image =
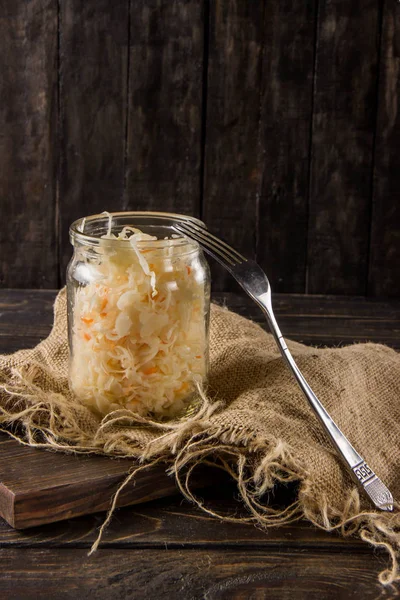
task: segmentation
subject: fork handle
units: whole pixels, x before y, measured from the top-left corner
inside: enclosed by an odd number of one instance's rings
[[[273,312],[267,311],[267,319],[280,351],[295,378],[297,382],[325,429],[334,444],[347,464],[352,469],[363,461],[362,457],[358,454],[323,406],[316,395],[311,388],[296,363],[281,333]]]
[[[323,406],[305,379],[288,348],[277,323],[272,308],[270,292],[263,297],[259,297],[257,301],[267,318],[268,323],[282,355],[285,361],[328,435],[330,439],[352,476],[368,495],[377,508],[386,511],[393,511],[393,497],[389,490],[353,447]]]

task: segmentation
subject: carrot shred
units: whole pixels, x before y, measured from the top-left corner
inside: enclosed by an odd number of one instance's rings
[[[202,358],[202,355],[197,355],[194,357],[198,359]]]
[[[86,341],[88,341],[92,338],[91,337],[88,333],[84,333],[84,335],[83,336]]]
[[[107,297],[106,299],[105,297],[102,301],[100,308],[100,312],[103,312],[108,303]]]
[[[81,317],[81,320],[85,323],[89,325],[94,322],[92,318],[85,317]]]
[[[184,391],[188,388],[188,382],[183,382],[181,386],[175,391],[178,393],[180,393]]]
[[[144,370],[143,369],[143,373],[146,375],[149,375],[154,374],[158,372],[158,368],[156,367],[151,367]]]
[[[186,269],[189,276],[191,273],[191,267],[187,265],[186,264]]]

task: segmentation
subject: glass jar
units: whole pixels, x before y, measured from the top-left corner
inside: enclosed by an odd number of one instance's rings
[[[74,222],[70,228],[70,238],[75,250],[67,271],[68,327],[70,354],[69,376],[71,389],[81,402],[100,415],[122,408],[156,419],[174,418],[183,415],[196,398],[198,385],[206,386],[208,366],[208,333],[210,298],[210,271],[201,249],[197,243],[175,232],[172,227],[176,221],[191,220],[204,227],[201,221],[181,215],[150,212],[123,212],[89,216]]]

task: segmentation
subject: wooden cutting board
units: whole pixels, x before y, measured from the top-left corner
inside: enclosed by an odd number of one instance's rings
[[[108,510],[111,500],[118,487],[134,464],[131,459],[115,459],[99,456],[72,455],[27,447],[19,443],[5,434],[0,432],[0,515],[14,528],[21,529],[71,518],[76,516]],[[165,465],[160,465],[138,473],[134,480],[124,488],[119,497],[118,506],[135,504],[178,493],[174,479],[166,474]],[[206,478],[200,474],[195,479],[195,487],[204,486]]]

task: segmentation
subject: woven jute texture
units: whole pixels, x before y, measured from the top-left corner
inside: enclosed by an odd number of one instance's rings
[[[138,469],[144,469],[159,461],[165,461],[172,476],[176,477],[182,493],[211,514],[216,514],[192,494],[189,474],[195,465],[204,462],[211,463],[227,471],[237,482],[239,494],[248,510],[248,517],[215,515],[222,519],[251,521],[267,528],[303,518],[326,530],[338,529],[343,535],[358,535],[367,542],[387,549],[391,559],[388,568],[379,575],[381,583],[389,585],[400,579],[397,559],[400,548],[400,516],[397,503],[400,493],[400,355],[388,347],[367,343],[332,349],[316,349],[290,341],[288,345],[307,380],[326,408],[353,445],[391,490],[395,499],[394,513],[376,511],[347,474],[315,416],[284,363],[272,337],[256,324],[224,308],[213,305],[211,312],[210,347],[211,371],[207,396],[199,391],[201,399],[196,414],[168,423],[158,423],[124,410],[114,411],[101,421],[73,397],[68,386],[68,357],[66,297],[63,289],[55,302],[55,319],[51,334],[35,348],[0,357],[0,423],[10,434],[29,445],[69,452],[95,452],[108,455],[133,457],[134,468],[123,485],[133,479]],[[269,492],[276,486],[289,481],[297,482],[297,498],[286,507],[276,508],[269,505]]]

